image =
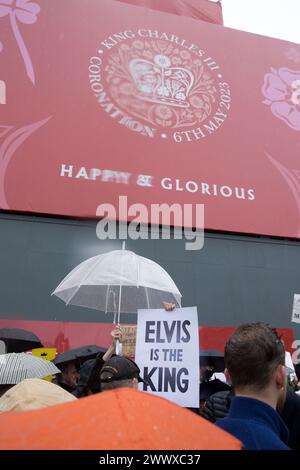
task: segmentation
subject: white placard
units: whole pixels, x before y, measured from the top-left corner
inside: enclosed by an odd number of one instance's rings
[[[287,373],[290,377],[292,379],[297,377],[296,374],[293,362],[292,363],[292,358],[290,353],[286,351],[285,354],[285,365],[287,369]]]
[[[199,333],[197,307],[178,308],[168,313],[165,309],[138,310],[136,354],[135,359],[141,370],[141,374],[147,384],[140,384],[140,389],[165,398],[184,407],[199,407]]]
[[[300,323],[300,294],[294,294],[294,298],[293,307],[292,317],[291,321],[296,323]]]

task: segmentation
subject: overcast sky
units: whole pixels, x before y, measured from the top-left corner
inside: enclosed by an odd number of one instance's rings
[[[278,38],[287,40],[295,43],[300,44],[300,0],[222,0],[224,22],[225,26]]]

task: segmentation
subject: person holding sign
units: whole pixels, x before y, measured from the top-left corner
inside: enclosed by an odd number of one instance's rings
[[[79,372],[79,381],[77,386],[73,393],[77,398],[81,398],[87,396],[100,392],[100,385],[99,378],[101,369],[106,361],[107,361],[115,354],[116,350],[116,342],[122,340],[122,330],[120,326],[121,325],[117,325],[111,333],[112,342],[107,350],[104,355],[101,353],[94,359],[86,360],[82,365]]]

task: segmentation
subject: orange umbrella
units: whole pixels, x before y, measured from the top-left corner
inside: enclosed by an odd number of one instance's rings
[[[197,415],[166,400],[144,392],[140,392],[133,389],[117,389],[112,391],[105,392],[75,401],[29,412],[17,413],[4,413],[0,415],[0,449],[67,450],[105,450],[199,450],[226,449],[237,450],[241,448],[241,443],[235,438]]]

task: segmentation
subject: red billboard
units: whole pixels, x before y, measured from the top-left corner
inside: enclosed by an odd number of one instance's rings
[[[52,0],[48,2],[20,0],[0,0],[0,205],[1,209],[81,217],[95,217],[98,205],[105,202],[118,206],[119,195],[128,196],[128,204],[143,202],[148,207],[154,203],[205,204],[205,229],[291,237],[300,237],[300,46],[286,42],[225,28],[214,24],[131,5],[113,0]]]
[[[44,347],[56,347],[58,354],[74,348],[87,345],[97,345],[107,349],[111,343],[111,337],[110,333],[116,326],[111,323],[96,323],[52,321],[22,320],[0,319],[0,328],[20,328],[32,332],[38,336]],[[224,327],[199,326],[199,346],[203,350],[216,349],[223,352],[227,340],[236,328],[228,326]],[[278,333],[282,336],[287,351],[294,352],[293,345],[294,337],[292,328],[278,328]],[[126,329],[126,324],[121,326]]]
[[[223,24],[223,19],[221,2],[212,2],[208,0],[141,0],[117,0],[119,1],[130,4],[144,7],[169,13],[176,14],[180,16],[185,16],[217,24]]]

